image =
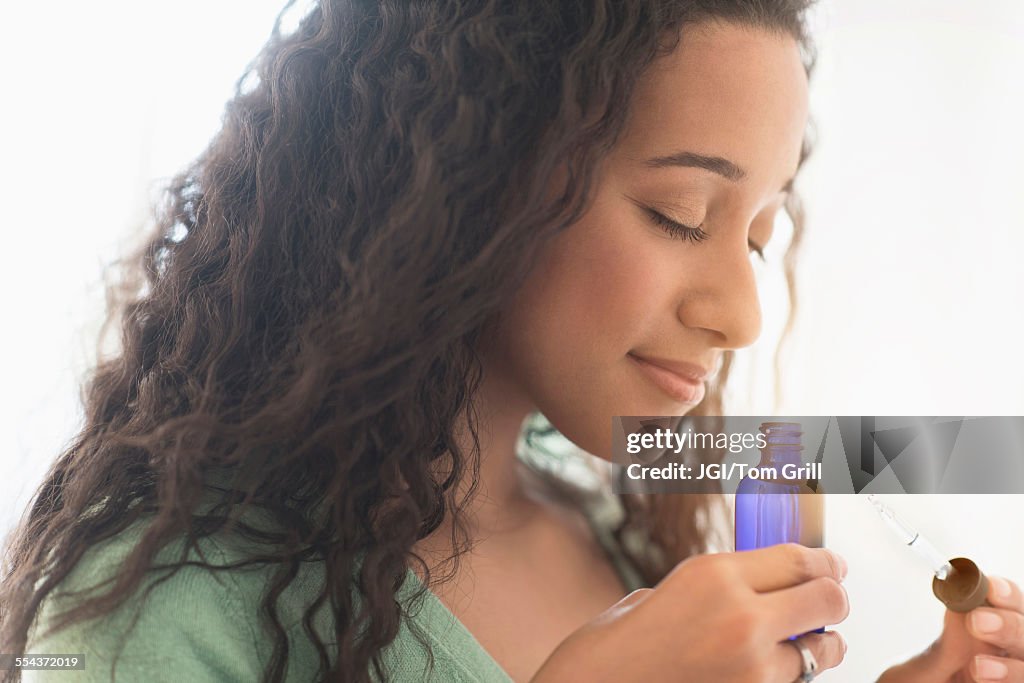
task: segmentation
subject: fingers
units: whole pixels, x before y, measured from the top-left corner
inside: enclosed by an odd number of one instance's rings
[[[842,662],[847,649],[846,642],[838,632],[831,631],[821,634],[807,634],[797,639],[806,646],[814,657],[817,663],[817,673],[835,667]],[[781,675],[780,680],[791,681],[799,680],[804,671],[803,657],[797,647],[787,640],[780,643],[776,646],[775,658],[778,663],[776,669]]]
[[[770,615],[769,632],[775,637],[780,639],[842,622],[849,614],[849,601],[845,588],[832,577],[820,577],[793,587],[760,596],[766,612]]]
[[[1024,658],[1024,593],[1016,583],[1002,577],[989,577],[988,602],[993,606],[973,609],[966,620],[968,629],[975,638],[1002,648],[1012,657]],[[1014,680],[1012,676],[1007,680]],[[1019,680],[1024,681],[1024,676]]]
[[[1024,682],[1024,661],[984,655],[980,655],[975,657],[970,666],[970,672],[974,680],[983,683],[990,681],[999,681],[1003,683],[1013,683]]]
[[[1018,612],[1024,613],[1024,593],[1016,583],[1005,578],[988,576],[989,584],[988,600],[991,605],[1017,611]]]
[[[1006,650],[1013,657],[1024,658],[1024,615],[1019,612],[1006,609],[985,607],[972,610],[966,621],[968,629],[975,638]]]
[[[771,592],[797,585],[821,577],[830,577],[838,582],[846,576],[846,562],[836,552],[823,548],[811,548],[795,543],[786,543],[756,550],[736,552],[735,556],[738,568],[745,582],[758,592]]]

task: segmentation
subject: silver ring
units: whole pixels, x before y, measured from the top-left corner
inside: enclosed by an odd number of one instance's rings
[[[796,647],[800,654],[802,659],[803,671],[797,680],[800,683],[810,683],[815,678],[818,668],[818,664],[814,656],[806,645],[799,638],[787,641],[795,647]]]

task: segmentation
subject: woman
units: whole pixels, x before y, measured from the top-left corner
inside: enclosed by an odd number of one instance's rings
[[[802,1],[370,2],[323,0],[289,36],[276,31],[257,62],[257,81],[242,81],[210,148],[171,184],[167,204],[124,292],[121,354],[100,364],[88,386],[86,427],[50,471],[11,543],[1,602],[0,652],[85,652],[86,680],[534,680],[791,681],[818,671],[839,665],[846,648],[837,632],[807,634],[795,648],[786,637],[845,619],[844,562],[830,551],[787,545],[742,553],[708,553],[722,495],[622,496],[623,522],[609,521],[607,483],[589,492],[516,456],[524,419],[537,412],[584,451],[608,460],[611,415],[718,414],[732,351],[755,341],[761,321],[749,254],[762,252],[780,208],[801,220],[791,181],[806,155],[808,50]],[[949,613],[941,638],[919,657],[885,672],[885,682],[977,679],[984,659],[1024,681],[1021,591],[998,579],[989,598],[1005,626],[991,635]],[[707,381],[687,390],[654,379],[665,365]]]

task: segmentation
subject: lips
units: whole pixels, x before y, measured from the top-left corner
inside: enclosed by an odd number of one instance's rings
[[[689,404],[697,404],[703,399],[706,390],[705,380],[710,373],[703,366],[683,361],[674,361],[644,357],[629,353],[628,356],[645,376],[671,398],[680,403]]]

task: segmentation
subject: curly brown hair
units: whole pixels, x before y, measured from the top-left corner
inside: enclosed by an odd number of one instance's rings
[[[291,33],[281,31],[284,7],[264,48],[238,81],[217,135],[202,154],[170,181],[141,249],[117,262],[123,278],[110,286],[106,331],[120,329],[119,353],[98,360],[83,389],[86,423],[43,479],[23,520],[7,540],[0,600],[0,652],[22,653],[39,606],[89,549],[141,519],[151,520],[109,590],[68,611],[55,628],[111,611],[138,586],[160,550],[177,537],[195,541],[225,528],[258,539],[270,549],[246,560],[275,568],[261,607],[277,638],[263,680],[283,680],[288,647],[275,602],[305,560],[323,563],[325,583],[306,617],[325,603],[333,610],[337,659],[313,633],[324,680],[367,681],[371,667],[382,676],[381,650],[396,637],[402,615],[393,597],[412,561],[425,564],[411,549],[450,515],[457,522],[468,499],[455,494],[465,477],[475,488],[479,450],[471,401],[482,377],[476,342],[526,276],[548,238],[575,222],[587,206],[598,162],[617,141],[638,76],[657,57],[675,48],[683,25],[709,19],[737,22],[793,36],[803,48],[809,76],[814,60],[805,25],[806,0],[571,0],[537,3],[490,0],[322,0],[311,7]],[[684,557],[707,550],[708,529],[700,521],[723,497],[710,489],[706,495],[624,495],[625,528],[642,528],[661,554],[635,558],[651,584]],[[199,502],[215,472],[229,476],[222,506],[201,513]],[[796,227],[785,263],[792,297],[793,260],[804,222],[796,194],[785,205]],[[718,415],[731,354],[695,414]],[[258,509],[276,522],[280,531],[255,530],[240,519],[246,509]],[[475,446],[465,453],[452,436],[460,415],[469,421]],[[463,536],[452,559],[469,548]]]

